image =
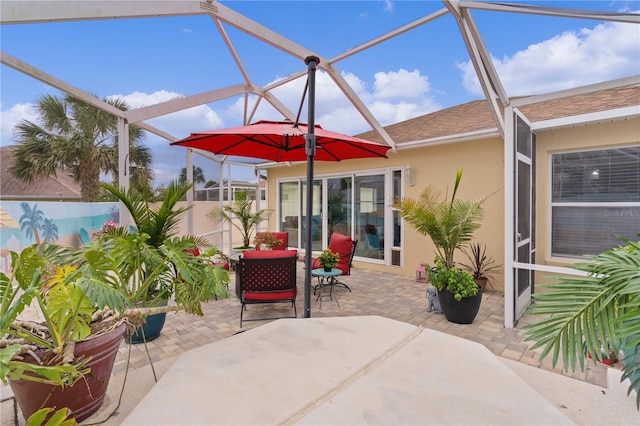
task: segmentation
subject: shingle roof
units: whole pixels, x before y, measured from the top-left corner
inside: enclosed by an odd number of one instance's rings
[[[384,128],[397,144],[414,141],[492,129],[496,128],[487,100],[478,100],[456,106],[387,126]],[[552,100],[524,106],[520,108],[529,121],[534,122],[632,106],[640,106],[640,86],[630,86]],[[384,143],[381,137],[372,130],[358,135],[358,137],[380,143]]]
[[[77,200],[81,199],[80,187],[66,171],[62,168],[58,169],[55,177],[38,180],[31,184],[26,183],[14,176],[10,171],[10,167],[13,163],[13,146],[0,147],[0,196],[2,199],[9,200],[13,198],[20,198],[29,197],[33,199]]]

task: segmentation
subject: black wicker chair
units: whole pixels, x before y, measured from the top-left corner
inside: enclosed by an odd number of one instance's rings
[[[295,302],[297,294],[297,264],[298,256],[296,250],[277,250],[273,251],[247,251],[240,258],[236,266],[236,293],[241,301],[240,328],[244,321],[255,321],[275,319],[284,317],[276,317],[244,319],[244,313],[247,309],[247,305],[254,304],[277,303],[291,303],[294,313],[293,318],[297,318],[297,311]]]

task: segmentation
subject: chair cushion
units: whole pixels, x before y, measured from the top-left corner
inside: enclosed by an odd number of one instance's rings
[[[278,258],[295,257],[297,254],[297,250],[257,250],[255,251],[251,250],[243,251],[243,258],[249,259],[256,258]]]
[[[352,246],[354,242],[351,237],[335,232],[331,235],[328,248],[333,252],[340,254],[340,259],[336,267],[337,268],[342,270],[344,275],[348,275],[350,271],[349,264]],[[312,258],[312,269],[322,268],[317,258]]]
[[[350,236],[348,236],[335,232],[331,235],[328,248],[332,251],[339,253],[340,259],[336,266],[337,268],[342,270],[344,275],[348,275],[350,272],[349,264],[350,260],[351,252],[354,242]]]
[[[292,290],[281,291],[261,292],[243,292],[243,299],[246,301],[268,301],[287,300],[294,299],[297,295],[297,287]]]
[[[348,236],[334,232],[331,236],[328,247],[331,251],[339,253],[341,257],[346,256],[347,260],[349,259],[350,253],[352,247],[353,241],[350,236]]]

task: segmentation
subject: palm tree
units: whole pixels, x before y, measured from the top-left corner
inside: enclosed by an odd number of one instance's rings
[[[262,209],[253,213],[253,201],[250,199],[248,191],[239,191],[235,193],[235,198],[231,204],[227,204],[222,207],[215,208],[207,214],[207,217],[217,223],[226,222],[231,224],[240,231],[243,242],[243,248],[250,248],[251,234],[256,228],[258,224],[267,218],[270,210]]]
[[[193,180],[194,184],[198,184],[207,182],[206,181],[202,168],[200,167],[193,166]],[[187,179],[187,171],[186,167],[181,169],[181,173],[179,179],[181,181],[186,181]]]
[[[138,231],[149,236],[148,244],[156,248],[160,247],[167,238],[175,236],[182,214],[191,208],[187,206],[177,206],[179,201],[184,198],[193,185],[185,181],[173,181],[167,186],[162,203],[159,207],[152,207],[143,195],[133,188],[126,190],[113,184],[101,184],[101,186],[123,203],[130,214]]]
[[[82,197],[86,201],[96,201],[100,194],[99,182],[101,172],[117,176],[119,164],[118,159],[118,119],[112,115],[70,95],[66,95],[62,98],[47,94],[38,99],[35,106],[39,119],[39,124],[24,120],[15,127],[17,145],[14,154],[14,161],[10,171],[18,178],[29,183],[39,179],[55,176],[57,169],[61,167],[68,169],[76,182],[80,184]],[[148,186],[152,175],[149,167],[152,159],[149,149],[141,144],[144,134],[141,128],[134,126],[129,126],[129,161],[134,162],[139,166],[132,170],[132,186]],[[123,100],[104,99],[105,102],[121,110],[127,110],[128,106]]]
[[[474,201],[461,200],[456,198],[462,175],[462,169],[458,169],[455,182],[450,200],[448,194],[433,186],[426,187],[417,199],[406,198],[396,203],[396,207],[400,208],[401,215],[419,234],[429,236],[436,248],[437,254],[443,261],[447,270],[455,267],[454,256],[456,250],[461,248],[471,241],[474,232],[480,227],[484,214],[483,205],[491,194]]]
[[[27,238],[35,237],[35,243],[40,245],[40,239],[38,230],[42,228],[42,224],[44,219],[44,215],[43,211],[38,209],[37,204],[34,204],[33,209],[27,202],[23,202],[20,204],[23,211],[23,215],[19,219],[20,226],[21,230],[25,230]]]

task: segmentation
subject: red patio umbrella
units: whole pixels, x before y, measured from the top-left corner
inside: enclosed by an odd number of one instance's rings
[[[220,155],[229,155],[263,159],[277,162],[298,161],[307,160],[307,182],[313,182],[314,170],[314,158],[324,161],[339,161],[348,159],[378,157],[387,158],[386,154],[390,147],[361,139],[325,130],[315,124],[315,73],[319,58],[314,56],[310,56],[304,59],[308,67],[308,75],[307,86],[309,90],[308,109],[308,124],[288,122],[260,121],[251,125],[192,134],[186,138],[170,144],[204,150]],[[311,272],[311,227],[311,214],[306,214],[306,223],[304,318],[310,317]],[[306,212],[312,211],[313,185],[307,184]]]
[[[229,155],[263,159],[277,162],[300,161],[307,161],[305,134],[309,133],[307,124],[300,123],[296,124],[290,121],[270,121],[262,120],[250,125],[203,132],[193,133],[188,137],[170,144],[204,150],[219,155]],[[326,130],[319,125],[315,125],[314,132],[316,139],[316,145],[315,160],[324,161],[337,161],[360,158],[377,157],[387,158],[386,154],[390,147],[362,139]]]

